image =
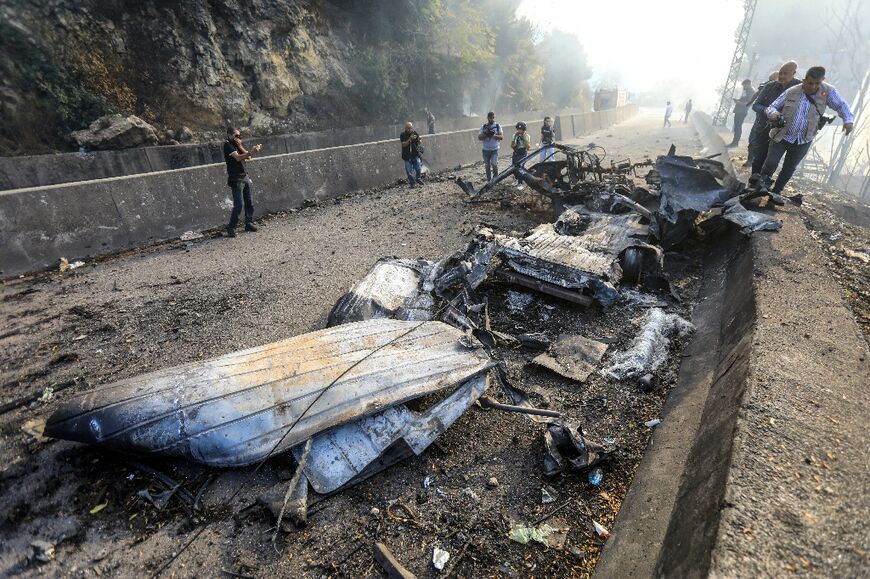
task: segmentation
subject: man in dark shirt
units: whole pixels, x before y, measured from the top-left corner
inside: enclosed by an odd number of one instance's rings
[[[423,185],[422,176],[422,162],[419,149],[420,143],[420,136],[413,128],[412,122],[406,122],[404,130],[399,136],[402,148],[401,153],[404,164],[407,177],[410,189],[416,184]]]
[[[434,115],[431,111],[427,109],[426,112],[427,118],[428,134],[435,134],[436,131],[435,128],[436,119]]]
[[[244,201],[245,221],[245,231],[253,232],[258,230],[253,224],[253,207],[251,191],[251,179],[247,176],[244,162],[252,157],[254,153],[258,152],[263,148],[259,144],[254,146],[251,151],[247,151],[242,144],[239,130],[228,126],[227,133],[228,137],[224,144],[223,150],[228,176],[227,185],[231,188],[233,197],[233,208],[227,230],[227,237],[236,237],[236,230]]]
[[[551,158],[554,154],[555,150],[552,146],[555,141],[556,137],[555,129],[552,125],[552,120],[550,116],[545,116],[541,129],[541,141],[540,162],[544,162]]]
[[[741,137],[744,120],[748,113],[750,100],[751,101],[755,91],[752,87],[750,78],[742,80],[742,88],[740,97],[733,99],[735,103],[733,111],[734,115],[733,124],[733,140],[726,146],[731,147],[737,147]]]
[[[749,142],[749,155],[752,159],[752,175],[760,174],[766,158],[770,140],[767,124],[768,118],[764,111],[769,106],[787,89],[801,83],[795,78],[797,63],[791,60],[782,65],[776,81],[770,81],[761,87],[752,105],[752,110],[756,112],[756,118],[750,133]]]

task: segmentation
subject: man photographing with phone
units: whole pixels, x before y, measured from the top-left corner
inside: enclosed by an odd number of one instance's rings
[[[765,111],[770,121],[770,143],[765,162],[761,170],[761,188],[768,187],[780,161],[785,156],[783,166],[771,190],[774,193],[781,193],[797,167],[807,153],[817,132],[834,117],[824,117],[826,107],[832,108],[843,120],[843,132],[847,135],[853,130],[854,117],[847,104],[832,85],[823,82],[826,71],[822,66],[813,66],[807,70],[804,78],[800,85],[795,86],[782,93]]]
[[[236,230],[244,201],[245,231],[253,232],[257,231],[257,227],[253,224],[253,215],[254,209],[252,201],[251,189],[252,181],[246,174],[245,161],[252,158],[254,154],[262,150],[262,145],[258,144],[253,147],[251,151],[246,150],[242,143],[240,132],[237,128],[227,127],[227,138],[223,148],[228,177],[227,185],[231,188],[233,197],[233,207],[227,230],[227,237],[236,237]]]

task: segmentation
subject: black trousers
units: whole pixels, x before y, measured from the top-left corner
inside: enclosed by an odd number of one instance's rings
[[[797,167],[810,149],[812,142],[801,144],[794,144],[783,140],[779,142],[771,141],[761,173],[766,179],[771,179],[782,157],[785,156],[782,167],[777,177],[775,184],[771,190],[776,193],[781,193]]]
[[[767,116],[763,113],[756,113],[756,118],[750,133],[749,142],[749,156],[752,160],[752,174],[756,174],[760,173],[765,161],[770,142],[769,133],[767,126]]]
[[[254,210],[251,191],[251,181],[248,177],[241,181],[230,182],[233,199],[233,207],[228,226],[228,230],[235,230],[238,224],[239,219],[244,203],[244,216],[246,225],[252,223]]]
[[[733,137],[732,144],[737,146],[742,136],[742,131],[743,125],[747,112],[746,111],[742,112],[734,112]]]

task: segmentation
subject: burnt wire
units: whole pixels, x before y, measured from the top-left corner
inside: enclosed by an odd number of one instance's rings
[[[379,351],[395,343],[420,327],[427,322],[421,322],[412,328],[373,350],[365,356],[352,364],[322,390],[288,428],[263,459],[257,465],[241,482],[231,496],[225,502],[229,505],[237,497],[248,482],[253,478],[300,421],[323,396],[326,392],[350,371]],[[198,538],[209,525],[202,525],[187,543],[155,572],[149,576],[153,579],[159,576],[175,562]]]

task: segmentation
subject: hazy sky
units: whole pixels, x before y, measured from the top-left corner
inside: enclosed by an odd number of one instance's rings
[[[584,46],[595,75],[591,84],[594,89],[600,80],[617,80],[620,86],[636,92],[649,91],[667,85],[668,98],[678,103],[692,97],[697,105],[710,107],[716,100],[715,88],[724,83],[734,50],[734,34],[743,17],[743,1],[736,0],[524,0],[518,11],[544,31],[555,28],[576,34]]]

